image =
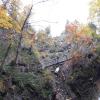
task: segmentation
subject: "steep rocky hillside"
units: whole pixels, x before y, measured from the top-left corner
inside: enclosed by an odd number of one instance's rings
[[[10,48],[8,56],[5,58],[6,53],[7,50],[9,46],[9,40],[6,42],[1,36],[0,43],[0,55],[1,65],[4,58],[6,59],[5,60],[3,66],[3,71],[1,72],[0,81],[0,100],[67,100],[65,99],[72,100],[98,100],[95,98],[98,98],[99,91],[98,86],[99,88],[99,82],[98,84],[100,77],[99,78],[100,68],[100,54],[99,47],[98,45],[94,53],[90,51],[82,56],[78,54],[79,55],[75,55],[72,57],[67,57],[63,60],[61,60],[65,57],[59,55],[61,55],[62,52],[62,55],[66,54],[71,53],[71,46],[69,49],[66,44],[63,48],[58,45],[58,49],[54,46],[47,48],[47,55],[49,56],[42,58],[41,60],[42,54],[46,51],[39,52],[37,47],[32,48],[32,49],[31,53],[28,48],[25,47],[21,49],[18,57],[18,61],[16,65],[12,62],[15,56],[16,45],[13,44]],[[43,62],[43,59],[45,59],[47,64],[44,67],[41,62]],[[50,48],[54,48],[55,51],[55,49],[57,50],[52,53],[51,54]],[[1,31],[1,34],[5,35],[5,33]],[[50,59],[54,62],[48,63],[51,60]],[[58,67],[59,69],[60,70],[56,71]],[[66,49],[62,49],[65,48],[66,46]]]

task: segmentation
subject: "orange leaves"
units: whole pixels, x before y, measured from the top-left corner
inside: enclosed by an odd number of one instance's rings
[[[89,26],[86,25],[82,25],[81,23],[81,25],[74,22],[75,23],[70,23],[65,26],[65,31],[69,33],[70,33],[67,39],[71,40],[70,39],[70,37],[72,41],[74,37],[74,40],[76,37],[76,40],[83,39],[88,38],[86,37],[91,37],[92,32],[93,33]],[[73,38],[72,39],[72,37],[73,37]]]
[[[68,32],[66,35],[66,39],[67,45],[69,43],[73,45],[73,48],[71,48],[71,53],[70,51],[72,58],[73,56],[72,63],[73,63],[77,62],[80,58],[81,60],[82,55],[85,54],[85,50],[90,50],[90,52],[93,47],[93,40],[92,37],[93,39],[92,34],[93,31],[88,27],[90,26],[74,23],[76,24],[70,23],[72,24],[67,24],[66,27],[66,32]]]
[[[76,24],[72,23],[71,24],[67,24],[65,27],[65,31],[69,32],[70,33],[76,33],[78,26]]]
[[[31,44],[34,44],[35,42],[35,33],[31,34]]]
[[[69,43],[73,42],[73,41],[76,36],[75,35],[78,31],[79,27],[77,23],[70,23],[65,26],[65,31],[69,33],[66,35],[66,42]]]
[[[78,61],[82,56],[80,52],[74,52],[73,57],[73,61]]]
[[[70,43],[74,41],[74,40],[77,41],[82,41],[88,44],[88,43],[92,43],[92,38],[91,40],[92,35],[91,37],[92,31],[89,27],[90,26],[84,25],[78,25],[74,23],[70,23],[72,24],[67,24],[66,26],[66,30],[69,34],[66,36],[67,40],[67,42],[71,42]]]

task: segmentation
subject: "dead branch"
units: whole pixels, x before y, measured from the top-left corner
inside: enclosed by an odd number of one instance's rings
[[[63,62],[69,61],[75,59],[74,55],[73,57],[70,58],[62,61],[58,62],[57,63],[46,66],[44,67],[46,68],[51,67],[55,65],[65,63]],[[79,56],[82,57],[84,58],[84,56]]]
[[[50,0],[41,0],[41,1],[34,3],[33,6],[35,6],[35,5],[43,3],[48,1]]]

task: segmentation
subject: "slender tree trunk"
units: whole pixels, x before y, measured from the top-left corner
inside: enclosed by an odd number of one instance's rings
[[[4,64],[5,64],[5,61],[9,53],[11,47],[11,43],[10,43],[7,49],[4,57],[2,62],[0,66],[0,72],[2,72]]]
[[[17,63],[19,52],[19,48],[20,50],[22,40],[23,34],[23,30],[26,23],[28,19],[31,14],[31,12],[33,5],[32,5],[26,17],[21,29],[21,33],[20,37],[17,48],[16,53],[15,59],[15,63]]]

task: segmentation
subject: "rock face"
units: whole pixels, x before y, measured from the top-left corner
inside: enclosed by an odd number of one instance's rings
[[[70,49],[68,44],[67,44],[63,46],[63,47],[58,44],[57,46],[59,47],[55,47],[53,46],[51,47],[55,50],[52,50],[52,53],[49,47],[48,49],[41,52],[41,55],[39,59],[40,62],[44,69],[47,65],[48,66],[59,63],[65,61],[66,61],[66,60],[71,58],[71,56],[69,52],[69,51],[71,48]],[[45,53],[43,52],[47,53],[47,56],[43,56],[42,53]]]

